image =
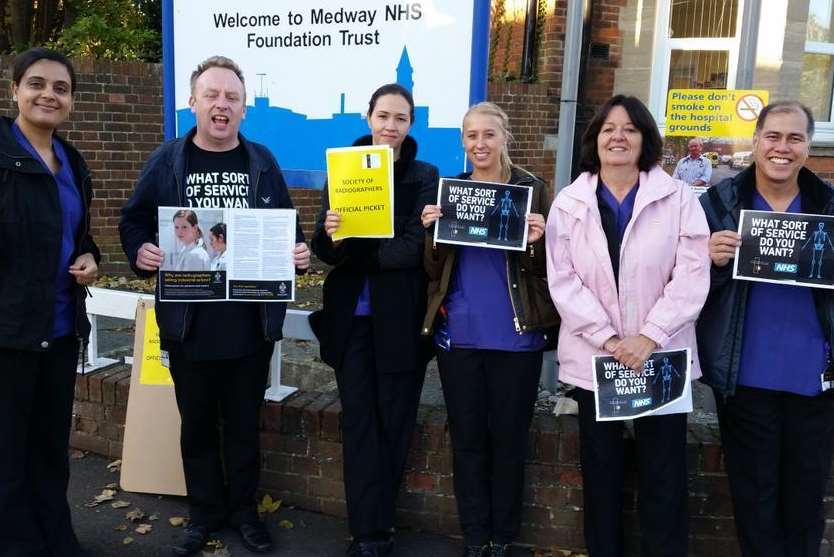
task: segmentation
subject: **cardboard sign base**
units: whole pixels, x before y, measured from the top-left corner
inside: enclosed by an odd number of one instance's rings
[[[124,491],[184,496],[186,491],[180,447],[180,419],[173,385],[149,385],[141,383],[142,365],[146,358],[145,345],[159,348],[157,331],[156,343],[145,343],[146,310],[153,307],[153,301],[140,300],[137,306],[135,329],[134,354],[130,389],[126,415],[120,483]]]

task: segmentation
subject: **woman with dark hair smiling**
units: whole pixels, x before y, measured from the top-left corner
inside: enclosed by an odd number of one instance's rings
[[[16,56],[12,69],[12,95],[19,111],[16,119],[0,118],[0,235],[5,239],[0,250],[0,368],[5,373],[0,395],[0,550],[3,555],[57,555],[73,557],[83,555],[71,523],[70,510],[65,496],[69,477],[68,446],[76,370],[81,342],[86,342],[91,328],[85,310],[86,287],[97,278],[99,251],[89,233],[89,208],[92,196],[90,173],[80,153],[54,133],[70,116],[76,79],[71,63],[62,54],[43,48],[33,48]]]
[[[700,376],[694,325],[708,293],[710,280],[709,233],[703,210],[688,185],[667,175],[659,165],[663,144],[651,114],[637,98],[616,95],[599,110],[583,136],[581,166],[584,172],[558,195],[549,214],[546,230],[548,278],[551,295],[562,318],[558,346],[559,380],[577,387],[574,396],[579,405],[580,434],[586,544],[591,557],[618,557],[624,554],[622,521],[624,464],[623,421],[596,422],[592,362],[593,355],[613,355],[622,365],[642,373],[643,363],[657,349],[692,349],[692,380]],[[686,557],[688,540],[687,511],[686,413],[647,416],[633,420],[639,473],[639,511],[642,557]]]
[[[334,368],[342,407],[342,422],[345,490],[349,525],[353,540],[346,553],[353,557],[379,557],[391,553],[395,502],[413,432],[428,353],[420,339],[420,324],[426,304],[426,278],[422,268],[424,234],[420,221],[421,210],[433,198],[438,181],[438,169],[417,159],[417,142],[408,134],[414,119],[414,102],[410,92],[397,83],[379,87],[370,98],[367,120],[371,133],[356,140],[355,145],[390,145],[394,156],[394,238],[332,240],[341,223],[340,214],[330,208],[326,189],[311,248],[321,261],[334,266],[323,287],[323,310],[311,315],[311,324],[320,342],[322,359]]]

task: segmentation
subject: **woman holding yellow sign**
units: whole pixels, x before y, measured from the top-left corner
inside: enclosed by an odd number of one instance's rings
[[[545,330],[558,325],[558,317],[547,290],[544,242],[545,219],[551,198],[543,182],[525,170],[513,165],[507,151],[511,137],[506,113],[493,103],[484,102],[471,107],[463,119],[463,147],[474,171],[460,175],[457,179],[530,186],[532,200],[527,222],[527,247],[523,252],[448,244],[426,245],[424,263],[430,279],[430,297],[422,334],[434,335],[453,448],[454,485],[467,557],[508,556],[520,528],[527,439],[542,365],[542,353],[551,337]],[[422,215],[422,224],[429,229],[442,216],[441,205],[426,205]]]
[[[370,100],[367,120],[372,134],[359,138],[354,145],[387,145],[392,148],[394,160],[394,238],[349,238],[333,241],[342,220],[338,212],[331,210],[326,188],[311,248],[320,260],[334,266],[323,286],[323,309],[310,316],[311,325],[320,342],[322,359],[334,368],[341,399],[345,489],[350,531],[354,539],[346,551],[349,556],[386,555],[391,551],[395,500],[415,422],[428,353],[420,339],[420,322],[426,305],[426,279],[421,267],[424,236],[419,218],[424,205],[432,200],[438,181],[438,168],[416,159],[417,143],[408,134],[414,118],[414,104],[411,92],[396,83],[377,88]]]

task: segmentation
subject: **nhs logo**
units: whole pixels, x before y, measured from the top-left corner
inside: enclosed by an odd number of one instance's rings
[[[773,266],[775,272],[789,273],[793,273],[795,274],[798,270],[798,265],[793,263],[782,263],[778,262],[774,264],[774,268]]]
[[[652,397],[645,397],[647,398],[636,399],[631,401],[631,406],[633,409],[651,406],[652,402]]]
[[[470,236],[475,236],[488,237],[488,228],[484,227],[470,226],[468,231]]]

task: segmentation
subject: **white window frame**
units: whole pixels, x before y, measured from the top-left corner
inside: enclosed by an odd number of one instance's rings
[[[832,119],[826,121],[818,120],[815,124],[815,131],[812,144],[817,144],[821,143],[828,144],[834,144],[834,94],[832,94],[832,104],[829,118]],[[834,43],[811,41],[806,40],[804,49],[804,53],[828,55],[834,57]]]
[[[655,23],[653,55],[653,68],[649,96],[649,109],[657,121],[661,134],[665,133],[666,121],[665,112],[672,50],[691,50],[726,51],[728,55],[727,89],[735,88],[738,67],[739,49],[742,27],[744,0],[738,0],[736,30],[734,38],[673,38],[669,37],[672,0],[658,0]]]

